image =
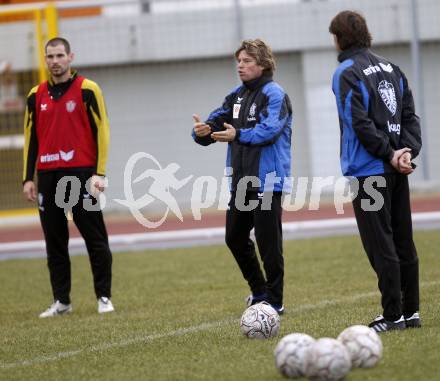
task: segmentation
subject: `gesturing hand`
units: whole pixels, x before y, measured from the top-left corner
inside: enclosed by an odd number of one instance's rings
[[[193,114],[194,124],[194,131],[197,137],[204,137],[209,135],[210,133],[211,135],[211,127],[205,123],[201,122],[200,118],[197,114]]]
[[[211,136],[213,140],[221,142],[229,142],[234,140],[236,135],[236,129],[231,125],[227,123],[224,123],[225,130],[212,133]]]

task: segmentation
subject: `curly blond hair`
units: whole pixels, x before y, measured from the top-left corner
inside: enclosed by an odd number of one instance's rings
[[[248,55],[255,59],[258,65],[264,68],[263,74],[272,75],[276,68],[275,58],[274,57],[271,48],[265,42],[260,39],[249,39],[242,41],[240,46],[235,53],[235,58],[238,58],[240,52],[244,50]]]

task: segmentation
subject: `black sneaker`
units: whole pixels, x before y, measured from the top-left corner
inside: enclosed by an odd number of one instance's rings
[[[279,315],[283,315],[285,310],[284,307],[284,305],[272,304],[270,305],[276,310]]]
[[[251,294],[247,297],[245,299],[246,305],[249,307],[255,304],[267,301],[267,293],[262,293],[264,294],[255,295]]]
[[[404,314],[405,321],[407,329],[408,328],[419,328],[422,326],[420,316],[418,312],[412,313],[414,314],[408,315]]]
[[[402,330],[406,328],[406,325],[405,320],[403,314],[398,320],[392,321],[387,320],[381,315],[379,315],[368,326],[378,333],[386,332],[392,330]]]

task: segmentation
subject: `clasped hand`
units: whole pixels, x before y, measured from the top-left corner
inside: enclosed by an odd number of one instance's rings
[[[390,162],[393,167],[399,172],[403,174],[411,174],[414,170],[411,163],[411,149],[409,148],[404,148],[394,151],[393,157]]]
[[[234,140],[236,136],[236,129],[231,125],[227,123],[224,123],[225,130],[222,131],[212,132],[211,128],[208,124],[201,122],[200,117],[194,113],[193,117],[194,121],[194,132],[196,136],[200,137],[204,137],[210,135],[213,140],[221,142],[229,142]]]

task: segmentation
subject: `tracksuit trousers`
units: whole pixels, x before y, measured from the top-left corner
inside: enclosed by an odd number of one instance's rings
[[[74,222],[85,241],[93,275],[95,293],[97,298],[104,296],[111,298],[112,262],[112,256],[109,246],[108,237],[101,210],[91,211],[84,209],[84,202],[96,203],[97,201],[87,191],[85,187],[86,181],[92,176],[93,172],[77,172],[50,171],[38,173],[38,201],[39,213],[46,244],[47,260],[54,300],[58,300],[62,303],[70,304],[71,278],[71,269],[68,248],[69,234],[67,217],[64,209],[56,205],[55,198],[58,181],[64,176],[73,176],[79,179],[80,185],[78,202],[71,209]],[[66,203],[75,193],[72,183],[66,187],[65,193],[59,195]]]
[[[258,192],[248,192],[236,202],[238,192],[232,192],[226,216],[226,243],[233,255],[244,277],[247,281],[253,294],[258,296],[267,292],[267,302],[281,306],[283,302],[283,289],[284,267],[282,240],[282,227],[281,218],[282,214],[281,201],[281,193],[275,192],[271,194],[266,192],[264,197],[272,196],[272,202],[268,204],[260,197]],[[250,232],[254,227],[256,241],[263,264],[265,276],[262,271],[257,257],[254,243],[250,238]],[[245,199],[244,207],[240,199]],[[252,205],[257,206],[252,209]]]
[[[398,174],[387,174],[379,176],[385,180],[386,186],[381,188],[376,182],[370,187],[364,183],[370,183],[369,177],[358,178],[359,182],[359,191],[357,196],[353,201],[354,210],[363,246],[369,259],[370,263],[377,275],[383,310],[383,316],[388,320],[397,320],[402,314],[409,315],[419,310],[419,268],[418,259],[413,237],[408,179],[406,175]],[[369,211],[368,204],[375,204],[381,196],[383,200],[383,205],[378,211]]]

